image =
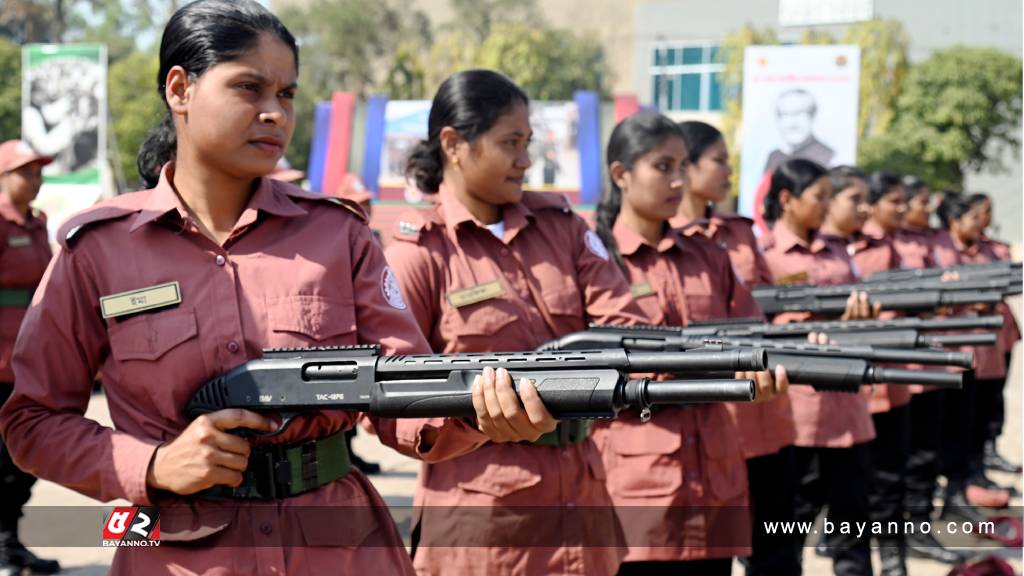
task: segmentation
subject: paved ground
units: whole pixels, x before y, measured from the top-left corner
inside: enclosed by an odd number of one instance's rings
[[[361,435],[356,441],[355,450],[369,460],[382,463],[384,474],[372,478],[374,484],[390,503],[396,505],[410,505],[418,464],[377,443],[375,436]],[[1011,378],[1007,388],[1007,425],[999,446],[1001,452],[1016,461],[1024,461],[1022,450],[1022,377],[1021,351],[1019,345],[1014,355]],[[37,549],[38,553],[59,559],[66,568],[66,574],[77,576],[98,576],[106,573],[113,550],[98,548],[53,548]],[[40,482],[35,489],[29,506],[100,506],[95,501],[48,482]],[[945,576],[949,570],[948,566],[925,560],[910,560],[909,571],[912,576]],[[807,575],[830,574],[830,561],[819,558],[807,550],[804,561]],[[93,397],[88,416],[109,425],[109,417],[102,394]],[[994,548],[990,551],[1009,558],[1019,574],[1022,568],[1021,551]],[[996,473],[990,475],[998,483],[1014,486],[1022,491],[1022,477]],[[743,573],[738,564],[734,564],[733,574],[738,576]],[[1020,318],[1020,299],[1017,297],[1014,307]],[[1018,507],[1022,504],[1019,498],[1011,504]],[[96,523],[98,539],[101,522]],[[877,571],[878,563],[877,554],[874,562]]]

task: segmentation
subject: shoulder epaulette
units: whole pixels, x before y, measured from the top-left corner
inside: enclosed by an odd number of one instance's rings
[[[408,209],[403,211],[395,222],[393,230],[393,239],[400,240],[411,242],[418,242],[423,232],[430,230],[441,224],[441,222],[435,207],[428,208]]]
[[[348,199],[328,194],[323,194],[311,192],[295,185],[283,182],[275,181],[273,186],[276,186],[289,197],[307,200],[329,203],[343,208],[352,213],[364,223],[368,223],[369,220],[365,212],[359,204]]]
[[[56,238],[62,248],[68,249],[73,241],[79,237],[87,229],[95,227],[102,223],[117,220],[141,211],[150,191],[142,191],[117,196],[103,201],[72,216],[65,221],[58,230]]]
[[[528,191],[523,194],[522,201],[525,206],[533,211],[548,209],[555,209],[567,213],[572,212],[571,204],[566,196],[562,194],[553,192],[534,192]]]

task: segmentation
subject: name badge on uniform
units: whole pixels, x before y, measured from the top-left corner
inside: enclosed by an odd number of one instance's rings
[[[9,236],[7,243],[8,247],[14,248],[21,247],[26,247],[32,245],[32,240],[31,236],[25,235],[21,236]]]
[[[808,272],[804,271],[788,275],[777,279],[776,278],[775,285],[790,285],[807,283],[809,277]]]
[[[167,283],[125,292],[104,296],[100,298],[101,309],[103,318],[113,318],[150,310],[177,305],[182,301],[179,282],[175,281]]]
[[[446,296],[448,301],[453,307],[458,308],[499,297],[505,295],[505,290],[499,279],[469,288],[448,292]]]
[[[634,299],[639,299],[648,296],[653,295],[655,292],[653,288],[649,282],[643,282],[643,283],[631,285],[631,292]]]

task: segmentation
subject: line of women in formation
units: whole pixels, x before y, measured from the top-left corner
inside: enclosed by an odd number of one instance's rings
[[[522,193],[531,135],[527,94],[499,73],[472,69],[447,78],[432,101],[428,137],[410,155],[407,174],[435,203],[404,215],[384,253],[355,206],[267,179],[291,136],[299,53],[294,38],[272,14],[252,1],[201,0],[178,10],[163,33],[158,87],[169,114],[140,151],[140,168],[151,189],[104,202],[72,218],[58,233],[61,249],[48,268],[23,324],[14,354],[15,391],[0,413],[3,437],[15,461],[29,472],[102,500],[120,499],[161,508],[163,547],[118,551],[113,574],[355,574],[730,574],[732,558],[742,557],[748,574],[799,574],[805,535],[768,534],[761,523],[814,519],[824,506],[833,523],[929,517],[938,473],[948,477],[947,501],[966,508],[971,487],[1001,496],[983,477],[982,448],[999,433],[998,407],[1012,333],[995,350],[978,349],[977,382],[953,392],[880,385],[856,395],[789,385],[784,371],[741,375],[757,380],[759,400],[752,404],[710,404],[661,409],[646,423],[634,412],[594,425],[555,423],[528,385],[517,401],[505,371],[488,371],[474,391],[477,419],[372,420],[381,441],[425,462],[418,480],[411,561],[381,498],[358,470],[271,503],[236,498],[204,499],[195,494],[216,485],[240,485],[254,444],[224,431],[240,426],[271,430],[271,419],[231,410],[189,423],[181,409],[201,384],[270,348],[374,343],[390,354],[529,350],[592,323],[682,325],[693,321],[762,316],[747,287],[779,281],[826,284],[854,283],[874,271],[1008,259],[1005,247],[983,235],[992,206],[984,196],[947,197],[940,208],[944,229],[929,229],[930,194],[922,182],[793,159],[775,170],[763,209],[773,229],[758,242],[748,219],[714,209],[730,192],[729,150],[717,129],[698,121],[677,124],[654,112],[635,113],[615,127],[607,146],[607,187],[592,230],[558,194]],[[181,298],[177,306],[122,318],[105,316],[102,297],[177,281]],[[327,438],[354,425],[356,415],[324,412],[303,417],[273,441],[290,446]],[[871,574],[870,535],[834,534],[826,542],[837,574]],[[114,430],[83,417],[96,374],[104,381]],[[879,538],[886,574],[904,573],[905,542],[899,534]],[[853,294],[844,319],[878,316],[863,294]]]

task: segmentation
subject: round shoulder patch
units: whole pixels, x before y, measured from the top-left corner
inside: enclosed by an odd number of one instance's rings
[[[585,243],[588,249],[595,255],[605,261],[608,261],[610,257],[609,253],[598,235],[592,230],[587,230],[584,235]]]
[[[385,266],[382,272],[381,283],[382,292],[389,305],[398,310],[404,310],[408,307],[401,293],[399,285],[393,272],[389,266]]]

